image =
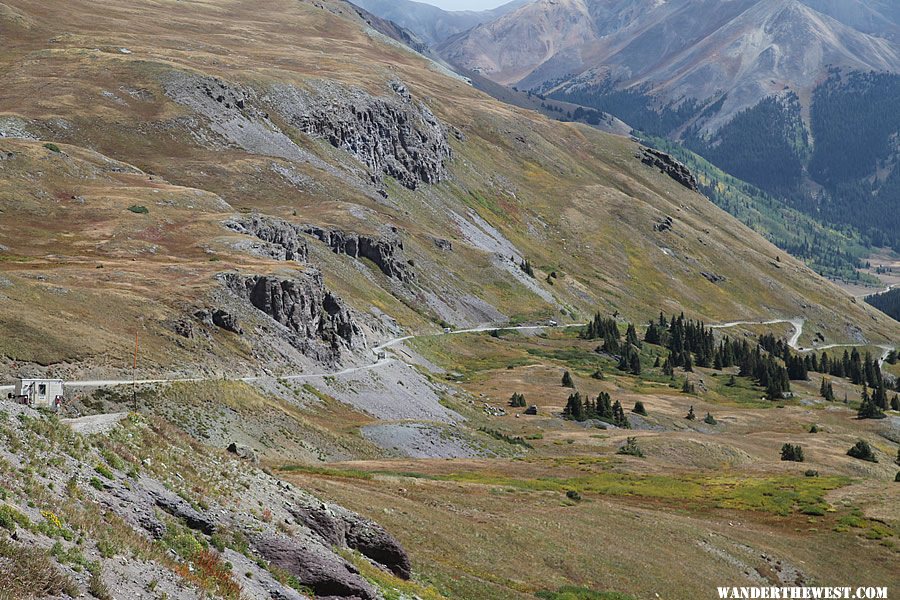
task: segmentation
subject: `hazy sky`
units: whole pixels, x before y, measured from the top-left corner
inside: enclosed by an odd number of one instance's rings
[[[437,6],[446,10],[485,10],[497,7],[509,1],[510,0],[417,0],[423,2]]]

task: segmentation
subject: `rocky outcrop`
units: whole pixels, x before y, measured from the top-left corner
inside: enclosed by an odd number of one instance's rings
[[[368,167],[376,181],[383,175],[391,176],[409,189],[416,189],[420,183],[435,184],[447,178],[446,164],[452,156],[446,128],[424,103],[415,101],[404,84],[395,80],[391,85],[391,95],[377,97],[355,88],[347,88],[331,82],[321,82],[314,93],[283,85],[274,86],[265,99],[294,128],[306,134],[324,139],[334,147],[346,151]]]
[[[699,187],[698,182],[693,174],[685,165],[678,161],[668,154],[651,148],[642,147],[640,155],[641,162],[649,166],[657,168],[663,173],[667,175],[683,186],[692,191],[699,192]]]
[[[212,312],[211,317],[212,323],[218,327],[239,335],[244,334],[237,318],[233,315],[222,309],[218,309]]]
[[[240,458],[258,465],[259,459],[255,450],[246,446],[237,443],[237,442],[233,442],[227,446],[226,450]]]
[[[217,531],[216,517],[200,512],[175,493],[170,491],[156,481],[145,477],[140,482],[142,487],[157,507],[176,518],[181,520],[192,529],[200,531],[207,535],[212,535]]]
[[[306,262],[308,258],[308,247],[302,236],[303,232],[300,227],[280,219],[261,215],[253,215],[231,219],[225,222],[225,226],[233,231],[254,237],[261,241],[264,245],[258,245],[253,248],[257,253],[276,260],[285,261]]]
[[[325,547],[311,539],[305,543],[291,537],[268,534],[258,537],[252,545],[255,552],[273,566],[282,569],[297,579],[300,584],[311,589],[317,598],[342,598],[358,600],[375,600],[378,596],[374,589],[360,574],[356,567],[331,552]]]
[[[654,231],[659,232],[664,232],[671,231],[674,226],[674,219],[670,216],[666,216],[659,220],[654,226]]]
[[[336,229],[327,229],[310,225],[303,227],[304,232],[318,239],[330,247],[335,253],[349,256],[353,258],[365,258],[376,264],[383,273],[389,277],[408,283],[414,280],[414,274],[411,268],[410,262],[403,257],[404,248],[403,243],[399,236],[399,230],[395,227],[391,227],[386,235],[376,238]]]
[[[325,289],[321,271],[298,273],[294,278],[282,278],[260,275],[244,275],[233,273],[224,274],[220,276],[227,288],[240,298],[245,300],[296,335],[292,342],[303,353],[318,360],[334,360],[340,357],[342,348],[353,348],[361,332],[350,311],[337,296]]]
[[[435,246],[442,251],[447,252],[453,252],[453,245],[451,241],[446,239],[440,238],[434,238],[433,241]]]
[[[209,129],[228,142],[253,153],[310,163],[337,176],[346,176],[346,170],[328,163],[302,147],[283,131],[281,125],[286,124],[298,131],[325,140],[334,147],[345,151],[366,166],[369,172],[368,183],[379,183],[384,175],[391,176],[409,189],[416,189],[420,183],[434,184],[448,178],[446,164],[452,157],[447,126],[440,122],[426,105],[413,99],[404,84],[394,81],[387,95],[374,96],[360,89],[347,87],[332,81],[316,81],[313,90],[302,90],[291,85],[280,84],[266,90],[184,72],[173,71],[167,74],[163,82],[167,96],[205,118]],[[203,131],[191,125],[192,134],[211,147],[219,143]]]
[[[726,281],[725,277],[716,273],[708,272],[703,271],[699,274],[712,283],[717,284]]]
[[[292,516],[299,522],[305,525],[333,545],[355,549],[373,561],[385,567],[399,577],[409,579],[411,572],[411,564],[408,556],[398,541],[379,525],[341,507],[310,503],[302,506],[295,506],[288,509]]]

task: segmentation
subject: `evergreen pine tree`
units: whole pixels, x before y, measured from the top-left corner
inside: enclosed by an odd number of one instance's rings
[[[877,463],[878,461],[870,445],[866,441],[860,440],[847,452],[847,456],[870,462]]]
[[[645,407],[642,401],[637,401],[632,411],[637,414],[644,416],[647,416],[647,412]]]
[[[804,462],[804,455],[802,447],[800,445],[784,444],[781,451],[781,460],[783,461]]]
[[[565,371],[562,377],[562,387],[574,388],[575,386],[574,382],[569,371]]]
[[[688,413],[686,417],[687,420],[691,420],[692,421],[696,420],[696,416],[694,411],[694,407],[691,405]]]

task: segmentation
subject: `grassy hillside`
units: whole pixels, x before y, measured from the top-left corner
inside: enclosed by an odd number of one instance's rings
[[[36,342],[61,330],[44,319],[22,318],[21,342],[6,352],[14,361],[54,363],[90,356],[89,366],[111,368],[127,362],[136,326],[145,331],[147,358],[165,364],[164,321],[188,315],[218,288],[213,275],[231,269],[269,272],[282,266],[235,250],[220,222],[241,211],[259,211],[294,222],[323,224],[358,232],[376,231],[389,224],[398,228],[421,277],[415,286],[399,287],[375,274],[361,278],[356,263],[313,248],[329,286],[364,314],[374,305],[410,329],[441,321],[467,323],[504,318],[527,319],[561,314],[576,319],[599,305],[638,317],[674,307],[710,321],[801,314],[818,321],[829,339],[842,340],[857,323],[874,341],[892,337],[897,325],[854,303],[803,265],[778,250],[709,203],[638,160],[634,143],[577,125],[561,125],[492,101],[460,81],[435,72],[427,61],[406,50],[380,42],[338,4],[280,3],[261,22],[247,3],[227,2],[227,16],[208,4],[179,8],[175,29],[159,29],[175,6],[166,2],[139,9],[117,1],[75,3],[66,9],[20,0],[14,8],[29,17],[28,28],[15,19],[3,21],[11,41],[3,57],[11,86],[0,107],[5,119],[44,141],[5,141],[5,231],[9,246],[3,265],[10,282],[8,313],[59,315],[58,294],[38,293],[52,287],[67,289],[66,307],[83,307],[71,326],[92,325],[97,342],[71,347]],[[454,129],[448,181],[412,190],[385,180],[386,200],[375,194],[355,157],[296,130],[262,101],[275,83],[309,91],[326,78],[339,96],[354,88],[377,97],[390,95],[389,80],[399,79],[449,127]],[[294,160],[236,139],[214,121],[171,99],[164,82],[181,72],[207,74],[258,98],[306,160]],[[189,347],[193,362],[253,354],[244,340],[216,335],[202,356]],[[524,282],[505,256],[504,245],[537,267],[536,279]],[[45,214],[59,231],[42,228],[17,236],[15,223]],[[220,22],[216,36],[187,49],[182,41],[196,37],[196,23]],[[675,220],[672,232],[653,231],[667,215]],[[438,250],[435,238],[452,240],[453,252]],[[111,290],[100,303],[91,299],[101,285]],[[59,27],[62,22],[80,33],[66,36]],[[151,300],[152,313],[138,314],[145,300]],[[127,208],[146,205],[149,214],[135,214]],[[62,152],[48,151],[45,141],[57,144]],[[713,284],[702,272],[724,278]]]
[[[834,380],[837,403],[818,399],[819,380],[792,383],[793,397],[764,401],[767,390],[735,368],[662,371],[667,349],[644,343],[640,376],[617,371],[618,360],[572,330],[440,334],[444,329],[540,322],[579,323],[599,312],[642,326],[663,311],[712,322],[806,319],[800,344],[896,344],[900,324],[845,293],[702,196],[648,163],[638,142],[499,103],[373,31],[342,1],[209,2],[94,0],[5,0],[0,6],[0,64],[6,83],[0,102],[0,356],[3,381],[27,373],[59,375],[69,381],[63,416],[89,418],[61,424],[51,415],[12,405],[0,442],[0,514],[21,536],[0,540],[6,558],[37,537],[43,563],[73,580],[45,593],[86,593],[94,577],[119,594],[267,598],[273,594],[376,598],[643,598],[674,589],[676,597],[701,597],[722,579],[750,584],[891,582],[896,555],[896,508],[891,501],[897,438],[890,421],[855,420],[858,385]],[[571,389],[560,386],[564,370],[584,394],[609,393],[629,411],[640,399],[648,410],[628,431],[562,418]],[[357,521],[341,504],[385,525],[409,552],[413,571],[388,574],[361,554],[366,541],[329,538]],[[103,506],[123,516],[121,549],[103,550]],[[54,538],[40,509],[74,520],[84,505],[84,524]],[[806,447],[808,466],[779,461],[780,447],[789,441]],[[761,333],[790,336],[789,324],[735,328],[750,343]],[[845,453],[860,438],[873,444],[879,463],[856,461]],[[538,408],[534,418],[506,405],[514,391]],[[349,575],[337,594],[320,573]],[[617,453],[634,436],[645,458]],[[310,546],[327,564],[308,572]],[[203,520],[223,518],[225,540]],[[261,532],[301,548],[256,539]],[[315,537],[307,531],[320,518],[327,524]],[[130,386],[131,378],[170,379]],[[701,419],[685,419],[692,405]]]

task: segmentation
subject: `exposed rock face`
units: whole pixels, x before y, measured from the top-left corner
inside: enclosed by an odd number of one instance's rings
[[[311,529],[333,545],[355,549],[372,560],[386,567],[399,577],[409,579],[411,572],[410,559],[397,540],[379,525],[338,506],[328,506],[324,504],[309,504],[304,506],[296,506],[288,510],[293,517]]]
[[[289,537],[269,534],[254,540],[253,549],[271,564],[284,570],[295,577],[301,584],[312,589],[316,598],[343,598],[359,600],[374,600],[378,597],[375,591],[354,566],[331,552],[325,552],[319,548],[320,544],[311,539],[304,543]]]
[[[212,312],[211,316],[213,324],[221,328],[239,335],[243,334],[243,331],[236,317],[224,310],[219,309]]]
[[[396,228],[391,228],[389,235],[377,238],[369,237],[336,229],[326,229],[315,226],[309,225],[302,228],[306,233],[315,237],[327,245],[337,254],[344,254],[354,258],[367,258],[377,265],[382,272],[389,277],[408,283],[414,279],[414,274],[410,267],[410,263],[404,259],[403,254],[404,247]]]
[[[305,354],[319,360],[334,360],[340,357],[341,348],[353,348],[357,337],[362,332],[354,320],[349,309],[345,307],[340,299],[325,289],[321,272],[302,273],[291,279],[282,279],[271,276],[252,275],[248,276],[232,273],[224,274],[220,277],[227,287],[239,297],[248,301],[256,308],[296,334],[294,345]],[[324,352],[321,342],[325,343]]]
[[[298,226],[276,218],[259,215],[254,215],[232,219],[225,222],[225,226],[234,231],[247,235],[253,236],[264,242],[266,246],[255,248],[263,254],[276,260],[302,262],[306,262],[308,258],[308,247],[302,236],[302,230]]]
[[[156,506],[173,516],[184,521],[187,526],[196,530],[201,531],[207,535],[211,535],[215,533],[217,526],[215,517],[201,512],[192,507],[189,503],[173,492],[167,489],[154,480],[143,478],[142,485]]]
[[[699,191],[698,183],[692,172],[683,164],[676,160],[668,154],[651,148],[642,148],[640,158],[643,163],[649,166],[658,168],[663,173],[667,175],[688,189],[694,191]]]
[[[368,167],[376,179],[383,175],[389,175],[409,189],[416,189],[420,183],[435,184],[447,178],[446,163],[452,156],[446,128],[423,102],[415,102],[405,85],[395,80],[391,85],[393,96],[374,97],[359,89],[349,89],[326,81],[312,94],[290,86],[275,86],[265,100],[296,129],[307,134],[327,140],[333,147],[345,150]]]

